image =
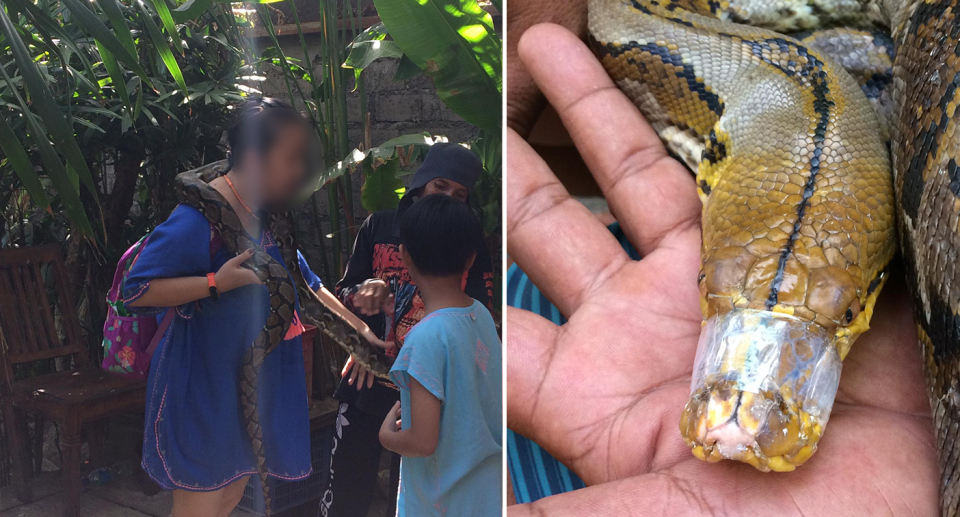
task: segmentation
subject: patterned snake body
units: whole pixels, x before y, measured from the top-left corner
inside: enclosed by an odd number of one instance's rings
[[[255,250],[244,266],[254,271],[267,288],[270,301],[270,310],[265,324],[243,357],[239,381],[242,424],[250,440],[264,497],[266,514],[270,515],[271,505],[258,403],[258,377],[263,362],[282,340],[293,320],[298,291],[302,316],[335,342],[356,357],[358,361],[376,375],[386,378],[393,360],[381,349],[371,344],[348,323],[324,304],[307,285],[300,270],[293,213],[270,213],[268,228],[290,270],[289,275],[286,268],[250,239],[232,206],[209,183],[227,171],[226,162],[221,161],[178,175],[176,181],[180,201],[199,210],[219,233],[223,241],[224,248],[232,254],[238,254],[248,249]]]
[[[791,470],[811,457],[826,423],[839,380],[840,362],[858,335],[866,331],[897,243],[894,219],[898,219],[907,272],[915,300],[940,448],[944,514],[954,515],[960,502],[958,457],[960,357],[960,270],[955,263],[960,245],[960,178],[956,162],[960,139],[953,116],[960,99],[955,93],[960,81],[960,2],[951,0],[589,0],[589,27],[592,47],[618,87],[631,97],[669,149],[695,171],[703,208],[702,270],[698,280],[705,323],[695,365],[691,396],[679,425],[694,454],[704,460],[738,459],[763,470]]]

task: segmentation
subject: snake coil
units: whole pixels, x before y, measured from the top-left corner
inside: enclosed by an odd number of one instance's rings
[[[695,172],[703,209],[702,267],[699,281],[704,322],[689,400],[679,425],[695,456],[708,461],[737,458],[762,470],[792,470],[812,456],[831,410],[843,360],[857,336],[866,331],[897,244],[897,228],[915,309],[940,453],[942,514],[949,517],[960,513],[960,255],[960,134],[955,117],[960,95],[960,0],[589,0],[588,23],[592,47],[617,86],[636,104],[670,150]]]

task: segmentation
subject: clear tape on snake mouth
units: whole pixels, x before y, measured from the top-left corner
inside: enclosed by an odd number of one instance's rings
[[[684,410],[680,424],[681,432],[696,456],[707,461],[734,459],[748,463],[761,470],[790,471],[808,459],[813,453],[829,419],[838,387],[842,364],[836,345],[835,334],[819,325],[782,313],[748,309],[739,309],[706,319],[700,336],[691,385],[691,397]]]

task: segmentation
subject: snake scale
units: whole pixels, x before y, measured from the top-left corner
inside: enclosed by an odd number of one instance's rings
[[[960,270],[956,264],[960,247],[960,135],[954,115],[960,100],[960,3],[956,0],[588,0],[590,44],[617,86],[637,105],[671,152],[694,170],[703,207],[702,268],[698,279],[704,321],[689,399],[679,429],[696,457],[709,461],[734,458],[766,471],[791,471],[811,456],[827,422],[839,381],[841,363],[857,336],[866,331],[899,241],[912,294],[934,416],[941,471],[942,515],[957,515],[960,507]]]
[[[220,234],[225,249],[232,254],[238,254],[248,249],[255,250],[244,266],[254,271],[267,288],[270,301],[270,311],[264,326],[243,356],[239,382],[239,396],[242,424],[250,440],[263,493],[266,514],[270,515],[271,502],[258,406],[258,376],[263,362],[282,340],[292,322],[298,292],[302,317],[357,359],[359,363],[378,376],[387,377],[393,360],[381,349],[367,341],[348,323],[324,304],[306,284],[299,266],[293,212],[270,213],[268,228],[291,272],[249,238],[232,206],[209,183],[227,171],[226,161],[221,161],[177,175],[176,185],[180,202],[198,209]]]

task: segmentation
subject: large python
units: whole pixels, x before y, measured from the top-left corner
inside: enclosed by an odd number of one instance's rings
[[[393,360],[384,350],[370,343],[349,324],[324,304],[306,284],[299,266],[293,213],[289,212],[269,214],[268,229],[291,273],[248,237],[232,205],[209,183],[229,170],[226,161],[219,161],[197,169],[179,174],[175,181],[180,202],[198,209],[220,234],[225,249],[234,255],[249,249],[255,250],[244,266],[254,271],[267,288],[270,301],[270,311],[265,324],[243,357],[239,381],[242,424],[250,440],[263,493],[266,515],[270,515],[271,499],[267,476],[258,405],[258,377],[263,362],[282,340],[292,321],[298,292],[302,317],[355,357],[357,361],[378,376],[387,378]]]
[[[704,460],[738,459],[762,470],[789,471],[810,458],[829,418],[843,360],[857,336],[866,331],[897,243],[896,218],[915,307],[941,457],[941,504],[944,515],[956,515],[960,504],[960,393],[960,337],[958,255],[960,248],[960,176],[957,169],[960,135],[953,115],[960,100],[960,25],[958,0],[589,0],[588,24],[592,48],[617,85],[637,105],[671,151],[695,171],[703,209],[702,266],[699,283],[704,324],[694,368],[691,396],[681,417],[680,432],[696,456]]]

